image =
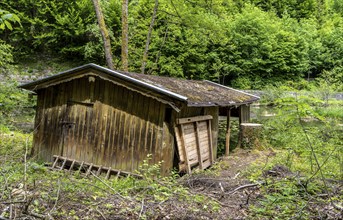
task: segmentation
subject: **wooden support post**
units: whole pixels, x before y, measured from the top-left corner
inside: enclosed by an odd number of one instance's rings
[[[75,161],[74,159],[69,169],[70,172],[72,170],[75,163]]]
[[[52,166],[53,169],[56,165],[59,159],[59,156],[56,156],[55,160]]]
[[[101,172],[102,168],[102,166],[99,166],[98,170],[96,174],[96,176],[99,176]]]
[[[84,161],[81,162],[78,172],[79,171],[80,173],[84,164]]]
[[[199,167],[202,171],[203,169],[203,164],[202,151],[201,153],[202,147],[201,149],[200,142],[199,127],[198,122],[195,122],[196,132],[196,141],[197,145],[196,143],[198,157]]]
[[[111,171],[111,167],[109,167],[106,175],[106,179],[109,179]]]
[[[231,126],[230,116],[231,114],[231,108],[228,108],[227,111],[227,119],[226,134],[226,141],[225,156],[229,156],[230,142]]]
[[[211,162],[212,165],[215,160],[213,152],[213,141],[212,134],[211,121],[209,120],[207,121],[208,125],[208,129],[209,145],[209,158]]]
[[[121,171],[119,170],[116,176],[116,179],[118,179],[120,175]]]
[[[86,173],[86,177],[89,175],[93,166],[93,164],[91,163]]]
[[[64,160],[62,166],[61,165],[60,169],[61,171],[64,167],[66,163],[67,159],[68,158],[64,158]]]

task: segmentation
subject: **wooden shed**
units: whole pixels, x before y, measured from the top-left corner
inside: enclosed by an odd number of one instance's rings
[[[147,155],[151,155],[150,163],[157,163],[162,161],[161,170],[163,174],[169,173],[173,167],[178,166],[180,170],[190,173],[192,169],[196,167],[203,169],[211,165],[216,157],[217,152],[218,118],[221,112],[231,115],[235,113],[239,115],[241,123],[249,120],[249,105],[258,99],[258,97],[208,81],[187,80],[174,78],[115,71],[93,64],[88,64],[20,86],[22,88],[33,91],[37,94],[37,104],[32,154],[44,161],[52,162],[54,155],[73,159],[112,169],[133,172],[147,159]]]

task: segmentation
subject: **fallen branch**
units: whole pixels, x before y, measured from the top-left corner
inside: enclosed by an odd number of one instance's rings
[[[229,192],[225,193],[226,195],[235,193],[237,191],[242,189],[258,186],[263,184],[261,183],[257,183],[253,184],[248,184],[240,186]]]
[[[24,212],[24,214],[29,215],[36,218],[42,219],[46,219],[46,216],[45,215],[41,215],[36,213],[30,212]]]
[[[137,219],[141,219],[141,218],[144,208],[144,197],[142,200],[141,209],[139,214],[139,218]]]
[[[95,209],[103,218],[104,219],[106,220],[107,219],[101,211],[97,208]]]
[[[6,205],[10,204],[14,204],[27,203],[27,201],[8,201],[4,202],[0,202],[2,204]]]

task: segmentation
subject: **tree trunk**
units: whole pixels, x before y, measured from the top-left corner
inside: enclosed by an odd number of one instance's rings
[[[155,3],[151,20],[147,36],[147,38],[144,52],[143,57],[141,71],[142,74],[144,74],[145,70],[146,63],[148,59],[148,54],[151,38],[151,36],[154,24],[155,21],[158,8],[158,0],[155,0]]]
[[[122,0],[122,43],[121,47],[122,51],[121,50],[122,66],[122,70],[127,72],[128,70],[128,0]]]
[[[260,141],[261,137],[262,128],[262,124],[248,123],[241,123],[240,125],[239,140],[238,147],[245,148],[260,148],[262,145]]]
[[[99,0],[92,0],[96,14],[98,23],[102,37],[103,41],[105,54],[107,66],[111,69],[114,69],[113,60],[112,56],[110,38],[109,33],[106,26],[100,4],[99,5]]]
[[[168,24],[166,24],[166,29],[164,34],[163,41],[161,45],[158,53],[155,60],[154,67],[150,69],[148,73],[146,73],[150,75],[154,70],[155,69],[159,68],[155,66],[158,66],[158,62],[161,55],[161,50],[162,52],[163,46],[164,46],[167,39],[169,27],[168,28]]]

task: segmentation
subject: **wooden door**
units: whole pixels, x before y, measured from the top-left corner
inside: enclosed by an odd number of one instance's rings
[[[93,162],[94,150],[93,146],[94,138],[94,129],[92,126],[93,116],[94,112],[93,107],[93,103],[80,102],[72,101],[68,101],[64,119],[61,123],[62,127],[62,150],[61,154],[62,156],[81,161]]]

